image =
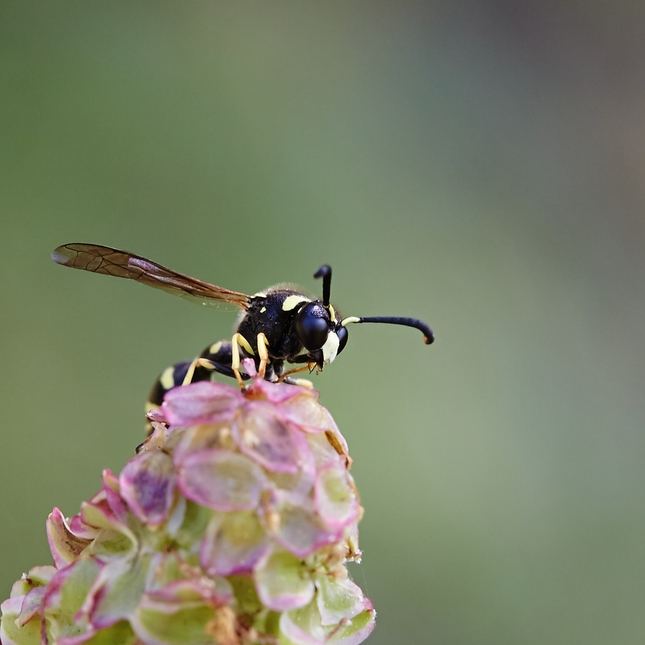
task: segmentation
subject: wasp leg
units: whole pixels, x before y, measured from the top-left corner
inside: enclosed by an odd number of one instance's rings
[[[310,372],[314,369],[316,363],[306,363],[308,364],[295,368],[291,369],[281,374],[277,382],[282,382],[286,379],[292,382],[295,380],[291,378],[290,379],[290,375],[301,372],[307,370]],[[300,380],[302,379],[295,379]]]
[[[235,374],[232,368],[232,343],[229,341],[219,341],[204,349],[198,358],[205,359],[214,365],[214,371],[229,377],[235,378]],[[246,374],[242,375],[243,380],[247,380],[251,377]]]
[[[164,370],[154,384],[150,392],[145,408],[146,414],[151,411],[160,407],[163,402],[165,394],[170,390],[176,387],[186,384],[199,381],[210,380],[212,371],[219,371],[214,363],[210,362],[205,359],[195,359],[197,360],[178,363]],[[151,434],[153,427],[149,420],[146,420],[145,430],[147,435]]]
[[[314,387],[313,383],[307,379],[298,379],[300,378],[294,379],[287,376],[283,382],[285,383],[302,387],[309,389],[313,389]]]
[[[171,389],[192,383],[211,380],[212,374],[216,373],[235,378],[235,374],[231,366],[232,358],[232,344],[227,341],[221,341],[206,348],[196,360],[178,363],[166,369],[158,378],[152,388],[145,407],[146,413],[160,407],[163,402],[165,394]],[[149,435],[153,429],[151,423],[147,419],[146,424],[146,434]],[[244,374],[240,378],[249,379],[248,375]]]
[[[231,345],[232,343],[232,355],[231,368],[238,383],[242,390],[244,387],[244,381],[240,373],[240,367],[241,363],[240,358],[240,346],[250,355],[254,357],[255,353],[248,341],[239,333],[235,333],[232,338]]]
[[[200,357],[191,361],[182,382],[178,385],[186,385],[203,380],[210,380],[210,373],[216,369],[214,365],[211,361]],[[195,378],[196,374],[198,368],[203,368],[209,372],[207,378],[201,378],[199,377]]]
[[[268,342],[265,334],[261,332],[257,335],[257,343],[258,353],[260,360],[257,374],[261,378],[265,378],[266,368],[269,363],[269,355],[267,350],[268,346]]]

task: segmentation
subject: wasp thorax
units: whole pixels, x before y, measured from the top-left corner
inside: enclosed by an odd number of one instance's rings
[[[302,307],[298,313],[296,319],[296,329],[300,340],[306,349],[311,350],[321,349],[327,340],[329,329],[330,321],[328,312],[322,304],[318,302],[311,302]]]

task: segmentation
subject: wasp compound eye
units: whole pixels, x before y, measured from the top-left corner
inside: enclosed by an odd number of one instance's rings
[[[337,334],[339,339],[339,343],[338,354],[342,351],[347,343],[348,337],[348,331],[346,327],[341,327],[337,330]]]
[[[304,306],[299,312],[296,319],[296,329],[301,342],[307,350],[313,350],[320,349],[325,343],[327,339],[329,326],[329,320],[328,315],[323,306],[317,303],[311,303]]]

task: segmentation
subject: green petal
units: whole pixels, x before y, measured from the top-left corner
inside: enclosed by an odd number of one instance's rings
[[[263,558],[256,568],[256,585],[259,596],[265,606],[276,611],[282,611],[308,605],[314,593],[314,586],[309,573],[300,559],[288,552],[283,550],[274,552]]]
[[[93,560],[81,560],[60,571],[53,579],[48,588],[48,592],[43,604],[45,618],[49,621],[52,634],[55,639],[65,636],[74,636],[84,633],[88,627],[87,620],[77,620],[76,615],[83,605],[89,592],[99,573],[99,566]]]
[[[132,561],[114,561],[104,566],[99,575],[99,583],[96,587],[95,594],[98,601],[92,612],[92,623],[99,629],[104,628],[132,615],[141,598],[144,591],[150,563],[150,555],[144,555]]]
[[[207,633],[209,625],[215,618],[215,611],[213,607],[204,603],[189,602],[179,603],[147,602],[143,600],[132,621],[133,626],[139,637],[145,642],[163,643],[169,645],[213,645],[213,636]]]
[[[283,613],[280,620],[281,635],[280,640],[280,645],[324,645],[328,644],[343,645],[357,645],[365,640],[374,628],[375,622],[375,613],[368,600],[367,609],[351,620],[347,619],[334,626],[323,626],[316,601],[310,603],[307,607]]]
[[[20,596],[16,596],[2,603],[2,619],[0,627],[0,642],[12,642],[16,645],[40,645],[41,620],[36,617],[20,628],[16,625],[16,621],[19,617],[22,599]]]
[[[108,628],[101,630],[83,642],[83,645],[135,645],[137,638],[130,625],[127,621],[121,621]]]
[[[365,599],[362,591],[350,578],[339,579],[325,575],[316,579],[316,585],[318,592],[316,599],[323,625],[337,625],[341,620],[354,618],[365,609]]]

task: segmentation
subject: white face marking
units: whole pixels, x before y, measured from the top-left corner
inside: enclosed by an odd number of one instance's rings
[[[283,303],[282,308],[283,311],[289,311],[295,308],[298,304],[311,301],[309,299],[297,294],[294,294],[287,297]]]
[[[326,341],[322,348],[324,363],[331,363],[335,358],[337,354],[339,346],[339,340],[338,336],[336,332],[330,331]]]

